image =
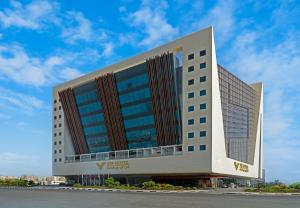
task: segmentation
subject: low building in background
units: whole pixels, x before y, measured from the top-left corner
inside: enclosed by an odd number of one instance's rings
[[[105,178],[112,176],[124,182],[131,183],[137,183],[142,180],[151,178],[156,181],[180,184],[196,184],[200,186],[216,186],[218,178],[228,178],[249,179],[262,177],[263,159],[262,155],[263,143],[263,83],[246,84],[223,67],[217,63],[213,31],[210,27],[123,61],[57,86],[53,90],[53,111],[52,115],[53,131],[52,147],[53,151],[53,176],[64,176],[71,182],[85,184],[102,184]]]

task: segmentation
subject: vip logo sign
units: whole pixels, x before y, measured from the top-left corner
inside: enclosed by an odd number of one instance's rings
[[[101,162],[100,164],[100,162],[96,164],[99,169],[102,170],[103,168],[106,164],[106,162]]]
[[[108,162],[100,162],[96,164],[99,169],[102,170],[106,165],[106,169],[128,169],[129,167],[129,162],[127,161],[110,161]]]
[[[238,170],[244,172],[249,172],[249,168],[248,165],[242,164],[243,163],[234,162],[234,166],[237,172]]]

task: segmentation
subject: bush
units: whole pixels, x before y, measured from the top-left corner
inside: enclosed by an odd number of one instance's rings
[[[300,191],[300,182],[297,182],[292,184],[288,187],[295,189],[299,189]]]
[[[115,180],[113,177],[110,177],[106,179],[104,183],[106,184],[104,185],[110,188],[119,188],[120,184],[120,182]]]
[[[28,181],[20,179],[6,179],[4,180],[0,180],[0,186],[20,186],[25,187],[23,186],[28,186]]]
[[[141,188],[148,189],[155,189],[157,186],[157,184],[153,181],[152,180],[150,181],[143,182],[143,187]]]

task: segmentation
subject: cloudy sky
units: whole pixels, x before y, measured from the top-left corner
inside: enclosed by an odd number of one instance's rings
[[[287,182],[300,181],[300,2],[287,0],[277,1],[229,1],[186,0],[158,1],[133,1],[129,0],[102,2],[95,0],[64,0],[58,1],[48,0],[18,1],[0,0],[0,171],[0,175],[19,175],[24,174],[51,175],[51,90],[54,85],[90,72],[139,53],[187,34],[214,25],[218,62],[249,83],[261,80],[265,83],[264,154],[267,180],[279,179]]]

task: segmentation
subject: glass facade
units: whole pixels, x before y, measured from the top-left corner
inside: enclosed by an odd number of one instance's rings
[[[256,94],[255,90],[245,83],[240,80],[235,76],[220,66],[218,66],[219,77],[219,81],[221,97],[223,119],[227,156],[233,159],[248,163],[249,141],[255,137],[253,133],[254,126],[255,106],[255,100]]]
[[[127,140],[129,149],[152,147],[157,146],[155,125],[154,122],[154,116],[152,110],[151,93],[149,87],[149,80],[146,68],[146,64],[144,63],[120,72],[116,74],[117,87],[121,106],[121,112],[123,117],[126,135]]]
[[[90,153],[100,152],[107,151],[111,151],[111,147],[110,147],[106,128],[104,122],[104,117],[101,108],[101,103],[97,93],[96,84],[94,81],[74,88],[74,92],[77,106],[80,116],[81,122],[83,129],[85,137]]]
[[[158,146],[157,139],[157,132],[155,126],[155,119],[153,111],[151,92],[146,62],[116,73],[115,74],[115,79],[117,92],[120,105],[120,111],[123,121],[125,131],[125,135],[129,149],[154,147]],[[97,84],[94,80],[74,88],[74,94],[78,111],[86,142],[90,153],[112,151],[110,144],[101,102],[97,89]],[[183,55],[178,51],[175,58],[175,70],[173,67],[176,96],[174,98],[176,105],[181,105],[182,97],[182,67]],[[176,107],[176,118],[179,124],[176,127],[181,137],[181,113],[180,111],[181,107]],[[181,143],[183,138],[179,138],[179,142]]]

